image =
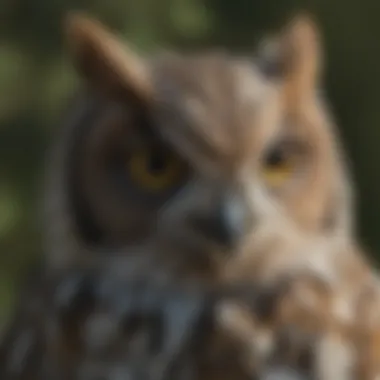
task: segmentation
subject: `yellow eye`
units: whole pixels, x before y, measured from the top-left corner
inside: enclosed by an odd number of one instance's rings
[[[151,149],[141,149],[133,154],[128,161],[128,169],[131,179],[143,189],[156,192],[165,190],[178,184],[184,173],[184,166],[180,159],[169,153],[161,150]]]
[[[290,157],[285,155],[280,151],[273,151],[267,158],[262,168],[262,174],[266,183],[271,187],[279,187],[283,185],[287,180],[289,180],[294,172],[294,160]]]

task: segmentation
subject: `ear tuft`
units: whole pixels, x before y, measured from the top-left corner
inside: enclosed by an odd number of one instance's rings
[[[68,42],[78,42],[82,41],[83,37],[96,33],[96,30],[101,28],[100,24],[85,14],[80,12],[71,12],[66,15],[64,22],[64,29],[68,38]]]
[[[88,64],[85,59],[90,59],[90,53],[94,54],[96,48],[100,49],[103,41],[107,41],[110,37],[107,32],[100,23],[84,14],[77,12],[71,12],[66,16],[64,24],[64,31],[69,50],[73,57],[74,61],[81,73],[87,75],[85,64]]]
[[[64,29],[69,50],[73,58],[74,63],[79,73],[91,84],[102,90],[109,91],[113,93],[127,93],[141,99],[146,99],[151,96],[151,85],[147,69],[144,62],[114,35],[99,22],[80,12],[71,12],[66,16],[64,24]]]
[[[292,20],[292,21],[285,30],[285,40],[288,45],[288,48],[292,50],[289,52],[294,54],[293,59],[294,63],[301,66],[307,64],[312,65],[316,70],[320,62],[321,56],[320,47],[320,38],[318,29],[313,19],[308,14],[300,14]]]
[[[304,12],[296,15],[287,25],[279,35],[268,38],[262,41],[258,62],[263,72],[271,79],[277,79],[285,82],[287,88],[292,97],[296,100],[302,97],[312,94],[318,85],[320,73],[322,69],[322,55],[319,31],[312,17],[308,14]]]
[[[301,13],[296,16],[288,25],[283,32],[282,45],[285,67],[285,71],[288,76],[288,80],[303,93],[313,91],[317,85],[322,63],[322,56],[319,31],[314,21],[310,15],[306,13]]]

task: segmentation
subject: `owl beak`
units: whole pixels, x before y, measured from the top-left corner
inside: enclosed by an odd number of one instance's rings
[[[240,202],[235,199],[229,198],[225,198],[218,202],[214,208],[210,211],[208,215],[203,215],[195,220],[196,229],[206,238],[219,245],[229,249],[235,248],[247,234],[249,226],[247,215],[247,209]]]

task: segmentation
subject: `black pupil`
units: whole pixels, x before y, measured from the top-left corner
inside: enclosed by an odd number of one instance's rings
[[[167,166],[168,158],[163,152],[157,149],[156,149],[151,152],[149,157],[148,160],[148,169],[150,172],[154,174],[158,174],[163,171],[166,167]]]
[[[285,153],[284,151],[280,149],[276,149],[271,152],[267,158],[267,165],[273,167],[280,166],[285,160]]]

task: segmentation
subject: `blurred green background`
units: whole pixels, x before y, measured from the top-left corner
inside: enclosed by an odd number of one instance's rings
[[[44,156],[53,132],[58,128],[67,97],[78,83],[65,53],[61,31],[62,19],[66,11],[74,9],[86,10],[120,33],[142,51],[153,52],[157,46],[192,48],[214,45],[250,51],[262,35],[282,24],[298,9],[312,10],[323,30],[326,48],[327,67],[325,81],[328,95],[351,160],[359,196],[358,210],[360,233],[364,244],[374,252],[380,252],[380,237],[377,226],[380,220],[380,183],[377,165],[380,155],[380,0],[375,0],[197,0],[95,0],[91,1],[49,0],[1,0],[0,9],[0,309],[3,317],[10,308],[14,288],[24,271],[41,252],[39,215]]]

